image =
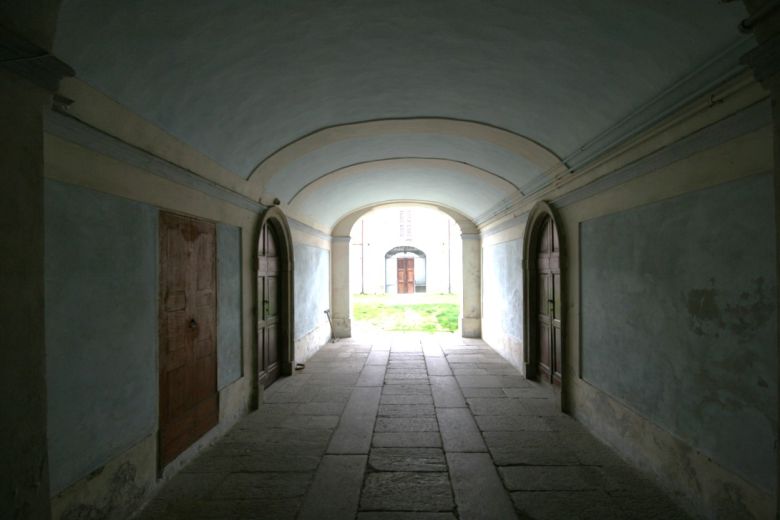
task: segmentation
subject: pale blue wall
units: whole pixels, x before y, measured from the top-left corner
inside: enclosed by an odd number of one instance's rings
[[[158,385],[157,365],[158,237],[158,214],[155,207],[53,181],[46,181],[45,194],[45,312],[47,359],[49,463],[52,492],[56,493],[155,431],[157,421]]]
[[[522,240],[512,240],[483,248],[483,297],[483,321],[485,325],[491,328],[490,333],[509,336],[518,342],[522,342],[523,336],[523,284],[522,265],[523,245]]]
[[[304,244],[294,243],[294,252],[295,322],[294,327],[295,331],[294,339],[299,339],[323,324],[328,319],[323,312],[329,308],[330,251]]]
[[[774,239],[773,189],[771,176],[766,175],[733,182],[584,222],[580,229],[581,256],[582,366],[584,378],[723,465],[768,490],[774,491],[776,478],[774,454],[777,429],[776,258]]]
[[[221,389],[241,377],[242,373],[242,354],[241,307],[242,292],[241,287],[241,232],[240,228],[223,224],[217,224],[217,270],[218,278],[217,283],[218,305],[217,337],[218,359],[218,387]]]

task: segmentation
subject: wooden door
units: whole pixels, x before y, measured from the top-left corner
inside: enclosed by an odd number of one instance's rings
[[[560,293],[560,246],[557,231],[552,220],[548,217],[542,224],[538,243],[537,270],[537,293],[536,297],[538,320],[538,369],[541,377],[555,384],[560,384],[561,378],[561,316]]]
[[[414,258],[397,258],[397,275],[398,293],[415,293]]]
[[[259,299],[258,314],[258,376],[260,386],[266,387],[273,383],[278,377],[280,372],[280,357],[279,353],[280,325],[279,307],[280,299],[280,267],[279,244],[273,228],[266,223],[262,228],[258,242],[258,295]]]
[[[160,354],[159,459],[163,467],[218,423],[219,412],[218,406],[216,339],[216,232],[214,224],[173,214],[160,213]]]

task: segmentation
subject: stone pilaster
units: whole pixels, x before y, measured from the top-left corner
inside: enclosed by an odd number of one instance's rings
[[[17,11],[5,6],[0,11],[0,166],[2,182],[0,190],[0,234],[3,246],[0,258],[0,332],[0,392],[3,396],[3,404],[0,408],[0,466],[0,517],[49,520],[50,516],[49,478],[48,472],[46,363],[44,309],[44,252],[43,111],[49,106],[62,76],[72,74],[71,69],[34,43],[3,28],[11,26],[18,30],[34,25],[35,12],[23,10],[19,2]],[[46,23],[25,30],[38,40],[45,40]],[[28,18],[17,17],[19,11],[26,11]]]
[[[331,312],[333,326],[333,332],[336,337],[342,338],[351,337],[351,323],[349,279],[350,268],[349,263],[349,256],[350,236],[333,236],[331,244]]]
[[[481,240],[479,234],[469,234],[465,233],[461,235],[463,240],[462,245],[463,293],[461,324],[462,336],[469,338],[481,338]]]

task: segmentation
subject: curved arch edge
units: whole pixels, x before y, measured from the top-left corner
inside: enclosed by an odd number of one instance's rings
[[[544,172],[561,166],[561,158],[554,152],[542,144],[530,138],[512,131],[482,122],[438,117],[418,117],[416,118],[384,119],[360,121],[325,127],[298,138],[281,147],[257,164],[246,180],[254,190],[263,190],[269,179],[295,160],[320,148],[345,140],[367,137],[380,137],[387,134],[410,133],[430,133],[457,136],[490,142],[539,165]]]
[[[461,230],[461,234],[472,235],[479,233],[477,225],[468,217],[451,207],[432,202],[424,201],[383,201],[383,202],[372,204],[357,209],[341,217],[332,228],[331,234],[333,238],[340,237],[348,237],[354,224],[363,216],[371,211],[387,207],[400,206],[414,206],[425,207],[438,210],[446,214],[454,220]]]

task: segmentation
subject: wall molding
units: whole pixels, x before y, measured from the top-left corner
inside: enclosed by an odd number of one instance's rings
[[[54,111],[47,111],[44,118],[44,131],[55,136],[71,142],[102,155],[145,171],[188,188],[194,189],[214,198],[227,202],[237,207],[259,214],[265,210],[266,206],[244,195],[228,189],[193,172],[116,138],[73,117]]]
[[[562,163],[570,174],[581,171],[616,148],[672,116],[687,105],[706,96],[719,86],[737,77],[748,69],[746,54],[755,46],[751,37],[740,36],[728,46],[680,80],[665,89],[622,119],[562,158]],[[560,171],[552,170],[541,173],[530,181],[520,186],[520,193],[508,196],[475,220],[481,225],[500,215],[526,198],[545,189],[553,183]]]
[[[665,147],[611,172],[596,180],[553,199],[551,205],[558,210],[569,206],[642,176],[664,168],[674,163],[762,128],[772,123],[772,114],[769,100],[763,100],[695,132]],[[524,222],[529,212],[525,211],[507,220],[489,228],[480,234],[484,239]]]
[[[553,203],[556,208],[563,208],[646,174],[658,170],[696,154],[715,147],[771,124],[772,120],[771,108],[767,99],[742,110],[709,126],[703,128],[661,149],[634,162],[624,166],[597,180],[554,199]]]
[[[579,170],[605,152],[667,118],[684,106],[705,95],[719,85],[735,77],[747,69],[740,58],[754,46],[754,39],[742,35],[722,51],[681,79],[664,90],[624,118],[574,151],[566,155],[563,160],[573,172]]]
[[[55,93],[59,87],[60,80],[65,77],[71,77],[75,75],[75,71],[68,65],[38,46],[0,26],[0,67],[10,72],[26,79],[38,86],[51,93]]]

